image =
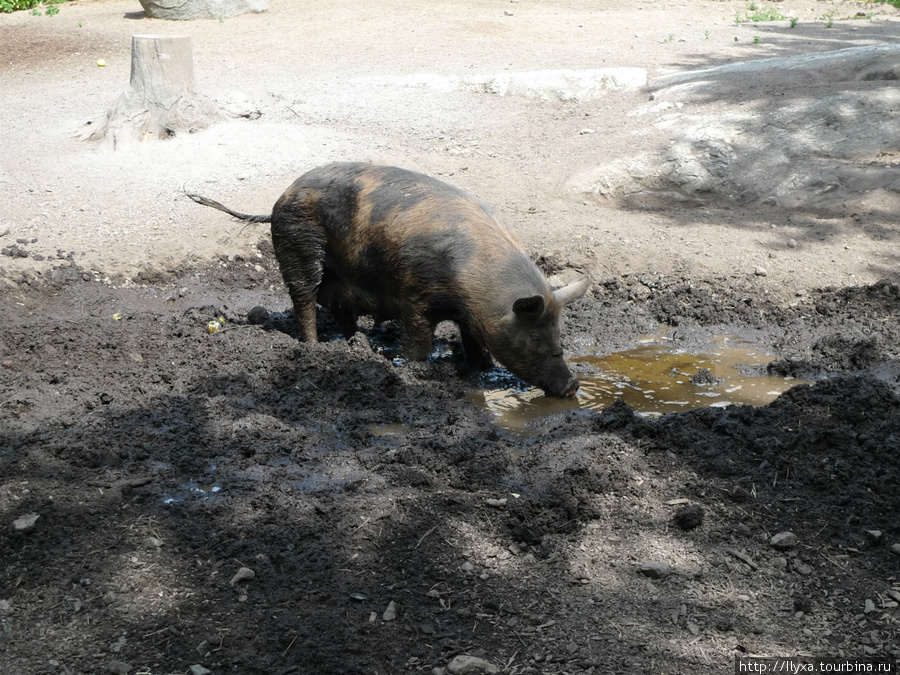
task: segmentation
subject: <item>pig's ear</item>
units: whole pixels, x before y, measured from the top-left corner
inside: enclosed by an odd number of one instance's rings
[[[540,315],[544,309],[544,298],[541,294],[529,297],[520,298],[515,301],[513,305],[513,310],[516,315],[524,317],[535,317]]]
[[[585,275],[564,287],[553,291],[554,300],[561,305],[566,305],[579,298],[585,293],[590,284],[590,277]]]

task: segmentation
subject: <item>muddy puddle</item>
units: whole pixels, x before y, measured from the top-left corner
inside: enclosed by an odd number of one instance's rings
[[[805,381],[793,378],[767,375],[766,367],[775,357],[751,342],[733,335],[720,335],[712,338],[712,348],[702,351],[687,351],[677,347],[663,333],[642,339],[634,348],[605,355],[588,354],[571,357],[568,363],[583,385],[574,401],[546,397],[539,389],[523,387],[500,378],[496,384],[486,383],[485,389],[470,393],[470,400],[494,413],[497,426],[510,430],[527,433],[535,420],[552,413],[582,408],[600,410],[621,399],[639,414],[651,417],[701,407],[722,407],[738,404],[758,406],[767,404],[792,387]]]

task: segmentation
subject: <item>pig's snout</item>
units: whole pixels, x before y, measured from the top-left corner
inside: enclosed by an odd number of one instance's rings
[[[564,398],[570,398],[575,396],[580,386],[580,382],[576,379],[572,378],[566,386],[564,390]]]
[[[542,387],[547,395],[562,398],[571,398],[575,396],[580,386],[580,382],[577,379],[570,377],[563,386],[548,386]]]

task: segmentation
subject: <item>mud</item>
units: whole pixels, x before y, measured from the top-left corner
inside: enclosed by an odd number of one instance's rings
[[[900,539],[899,286],[891,283],[812,291],[789,305],[779,304],[733,278],[697,282],[675,277],[601,280],[567,313],[566,348],[571,353],[610,353],[667,324],[670,338],[687,350],[708,348],[715,335],[739,334],[781,357],[772,370],[812,378],[764,406],[709,407],[648,419],[620,401],[600,411],[571,409],[532,421],[533,435],[508,432],[470,398],[485,382],[464,373],[453,328],[441,328],[441,356],[423,364],[394,359],[398,331],[389,327],[315,345],[298,343],[269,245],[261,241],[258,254],[121,287],[66,262],[44,275],[8,276],[0,299],[5,325],[0,342],[0,658],[7,673],[106,673],[127,664],[133,673],[183,673],[196,664],[217,673],[433,673],[461,654],[475,654],[509,673],[728,673],[735,655],[899,657],[900,556],[890,550]],[[787,530],[800,540],[788,549],[772,547],[770,539]],[[12,523],[28,513],[40,518],[17,532]],[[337,335],[327,316],[319,316],[322,336]],[[640,570],[651,561],[668,564],[661,573]],[[222,330],[209,334],[207,324],[222,318]]]

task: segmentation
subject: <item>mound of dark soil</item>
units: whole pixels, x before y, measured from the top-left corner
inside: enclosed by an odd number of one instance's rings
[[[278,289],[271,259],[231,261],[138,288],[111,288],[70,265],[26,285],[15,279],[0,299],[6,319],[0,347],[0,574],[0,659],[9,673],[184,673],[193,665],[218,673],[440,673],[457,655],[472,654],[510,673],[635,672],[688,673],[726,672],[736,654],[897,658],[900,543],[900,403],[896,393],[898,288],[889,284],[821,291],[800,306],[782,308],[723,279],[690,288],[683,280],[657,279],[637,301],[627,279],[600,284],[570,312],[567,339],[570,345],[624,345],[663,320],[678,319],[677,340],[700,343],[714,328],[756,329],[792,363],[827,380],[794,388],[768,406],[699,409],[646,420],[620,402],[598,414],[583,410],[547,417],[523,435],[504,432],[465,396],[474,383],[460,374],[454,356],[426,364],[395,363],[370,346],[391,347],[395,332],[370,330],[352,339],[309,345],[296,342]],[[247,313],[260,303],[273,314],[248,321]]]

